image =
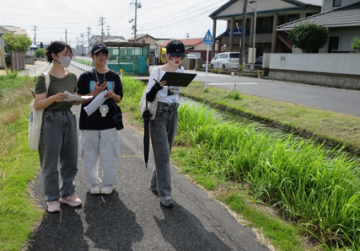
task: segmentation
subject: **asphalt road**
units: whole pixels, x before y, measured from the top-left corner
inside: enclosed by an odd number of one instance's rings
[[[173,188],[173,198],[176,204],[171,208],[165,208],[161,206],[157,197],[148,189],[149,185],[153,159],[152,151],[150,151],[149,166],[146,170],[143,159],[143,149],[142,136],[129,128],[125,128],[117,133],[120,140],[121,151],[117,173],[118,183],[112,195],[91,195],[88,188],[84,183],[82,167],[79,157],[79,172],[75,179],[76,192],[83,203],[81,207],[73,208],[65,205],[61,206],[61,212],[54,214],[47,213],[36,229],[26,249],[31,250],[114,250],[172,250],[183,251],[216,250],[220,251],[233,250],[264,251],[269,249],[260,243],[250,229],[239,224],[224,206],[210,198],[206,192],[188,180],[185,176],[178,174],[176,168],[172,166]],[[37,204],[44,210],[46,209],[42,188],[41,174],[40,173],[31,185],[31,191]],[[37,74],[42,70],[46,70],[50,66],[38,64]],[[77,74],[83,71],[71,66],[69,70]],[[73,112],[79,116],[79,107],[74,107]],[[32,72],[28,71],[28,75],[35,74],[35,70]]]
[[[207,85],[210,86],[224,88],[230,90],[232,81],[234,90],[240,91],[241,93],[275,100],[288,102],[309,107],[341,113],[360,117],[360,91],[348,90],[325,87],[288,82],[260,79],[249,77],[242,77],[217,74],[207,72],[207,78],[205,73],[198,71],[195,81],[205,81],[207,79]],[[360,78],[359,80],[359,87],[360,85]]]

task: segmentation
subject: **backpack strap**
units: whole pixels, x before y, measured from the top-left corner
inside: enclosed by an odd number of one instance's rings
[[[161,67],[158,67],[158,76],[157,81],[160,82],[160,81]]]
[[[47,93],[49,88],[50,82],[50,76],[48,72],[44,72],[43,74],[45,78],[46,92]]]

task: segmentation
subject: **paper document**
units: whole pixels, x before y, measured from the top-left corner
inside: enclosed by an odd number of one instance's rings
[[[85,107],[84,109],[86,112],[89,117],[93,112],[94,112],[103,104],[106,99],[108,99],[106,96],[106,98],[104,97],[108,91],[106,90],[104,90],[97,95],[94,100],[92,100],[90,104]]]
[[[89,99],[90,99],[94,96],[81,96],[75,95],[67,91],[63,92],[66,94],[68,94],[68,97],[64,99],[64,101],[68,101],[70,102],[75,101],[79,101],[79,102]]]

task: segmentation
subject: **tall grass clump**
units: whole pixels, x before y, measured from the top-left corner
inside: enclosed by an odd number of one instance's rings
[[[145,83],[139,80],[134,79],[131,75],[123,75],[122,79],[123,91],[124,95],[123,99],[120,104],[121,107],[126,107],[127,111],[136,112],[138,118],[140,118],[140,113],[138,107],[139,102],[145,89],[146,85]]]
[[[308,234],[321,242],[326,249],[341,248],[348,248],[345,250],[358,250],[360,246],[360,182],[359,175],[360,161],[348,157],[339,150],[328,150],[322,145],[315,145],[309,141],[294,139],[291,135],[283,136],[269,135],[265,133],[257,132],[253,126],[246,126],[236,123],[224,123],[207,108],[201,105],[197,106],[186,104],[179,107],[179,121],[177,142],[186,146],[177,150],[184,159],[181,164],[186,172],[194,174],[201,172],[224,177],[228,180],[247,183],[255,200],[277,208],[284,217],[299,224]]]

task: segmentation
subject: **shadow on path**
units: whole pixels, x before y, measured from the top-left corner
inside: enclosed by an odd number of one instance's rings
[[[222,240],[218,238],[215,234],[206,230],[202,224],[194,215],[178,204],[175,204],[172,208],[167,208],[161,206],[165,219],[160,219],[155,216],[154,215],[154,219],[157,225],[160,230],[164,240],[171,244],[175,250],[181,251],[183,250],[192,251],[207,250],[207,251],[214,250],[218,250],[225,251],[232,250],[224,244]]]
[[[61,205],[61,213],[46,213],[41,223],[36,230],[36,231],[28,244],[29,245],[27,250],[31,251],[40,250],[87,250],[89,249],[88,245],[84,239],[83,234],[83,226],[81,218],[77,211],[81,209],[81,207],[73,208],[66,205]]]
[[[88,227],[84,235],[90,239],[94,244],[95,249],[96,248],[116,251],[121,250],[132,250],[132,243],[141,241],[143,234],[142,230],[135,220],[136,215],[132,211],[128,210],[124,204],[121,201],[118,194],[115,190],[111,195],[93,195],[88,192],[86,195],[86,201],[84,208],[85,220],[88,225]]]

